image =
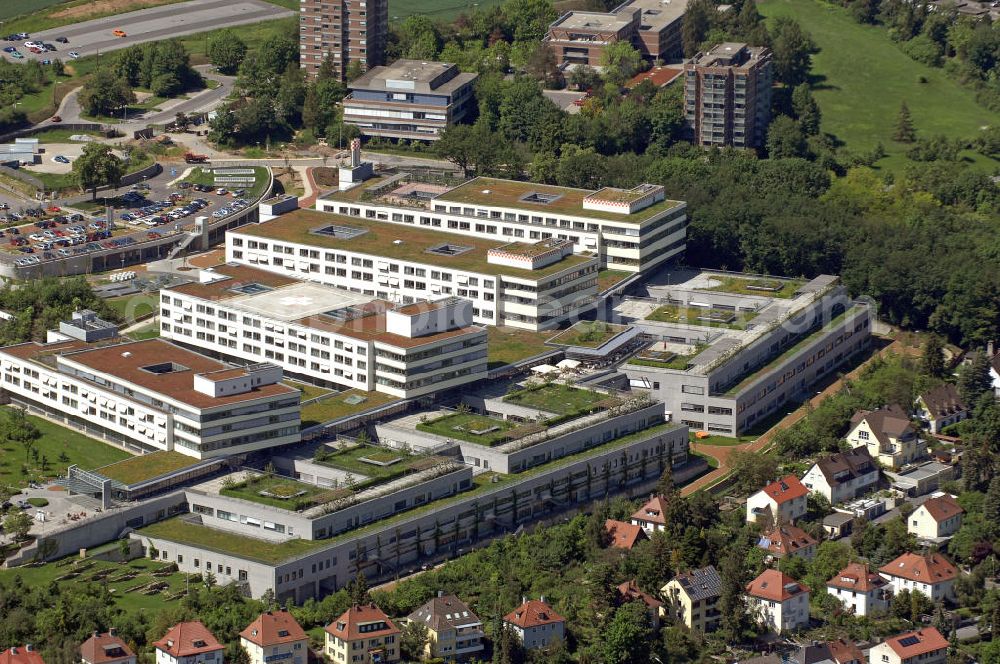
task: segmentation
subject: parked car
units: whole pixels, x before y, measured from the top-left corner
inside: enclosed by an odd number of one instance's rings
[[[62,155],[55,155],[57,156],[53,157],[53,161],[60,163],[66,164],[70,163],[70,160],[66,157]]]
[[[24,55],[18,51],[16,50],[11,53],[11,56],[15,59],[23,59]]]
[[[67,54],[69,58],[74,59],[78,59],[81,55],[77,52],[75,51],[71,51]]]
[[[62,120],[61,116],[57,115],[56,115],[51,118],[52,123],[58,123],[62,121]]]
[[[122,38],[127,37],[127,33],[124,31],[120,29],[116,29],[112,32],[115,37]]]
[[[3,51],[7,53],[13,53],[18,50],[15,47],[11,46],[7,46],[3,48]]]
[[[56,42],[65,44],[70,42],[69,41],[65,36],[60,36],[55,39]]]

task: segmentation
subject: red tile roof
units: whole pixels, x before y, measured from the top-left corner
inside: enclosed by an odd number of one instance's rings
[[[753,597],[773,601],[782,602],[809,591],[808,587],[779,571],[774,569],[767,569],[746,586],[746,592]]]
[[[809,491],[800,481],[795,475],[789,475],[766,486],[761,490],[779,505],[791,500],[808,495]]]
[[[611,537],[611,546],[617,548],[622,548],[631,550],[640,540],[647,539],[644,531],[640,526],[611,519],[608,519],[605,524],[605,529]]]
[[[377,637],[382,637],[400,633],[400,631],[384,612],[372,603],[367,605],[355,605],[346,611],[334,621],[325,627],[325,631],[332,635],[347,641]],[[382,625],[376,629],[361,631],[362,625],[369,625],[381,622]]]
[[[290,612],[281,610],[282,611],[269,611],[262,614],[241,632],[240,636],[250,642],[262,647],[288,643],[304,640],[309,638]]]
[[[564,618],[558,614],[545,602],[538,600],[529,600],[503,618],[504,621],[523,629],[531,628],[549,624],[566,622]]]
[[[624,602],[639,600],[643,602],[648,608],[658,608],[663,606],[663,602],[644,592],[639,587],[634,579],[621,584],[617,588],[619,599]]]
[[[854,562],[849,564],[836,575],[827,582],[827,586],[860,592],[865,592],[885,586],[888,582],[876,572],[872,571],[868,565]]]
[[[905,633],[886,639],[885,643],[903,660],[917,656],[948,648],[950,644],[935,627],[927,627],[920,630]]]
[[[860,663],[866,661],[860,648],[855,644],[844,639],[837,639],[826,644],[834,661],[838,664],[848,664],[852,662],[856,662]]]
[[[952,580],[958,575],[958,569],[942,555],[935,553],[923,556],[912,553],[905,553],[881,568],[880,572],[890,576],[897,577],[929,584],[934,584]]]
[[[80,646],[80,654],[82,659],[90,664],[99,664],[131,657],[135,655],[125,642],[119,637],[110,633],[101,634],[96,632]]]
[[[637,511],[633,514],[631,518],[636,520],[648,522],[661,525],[666,525],[666,519],[665,515],[667,506],[665,497],[657,495],[651,498]]]
[[[0,652],[0,664],[45,664],[39,652],[31,647],[32,646],[16,646]]]
[[[792,555],[803,549],[816,545],[817,541],[802,529],[792,525],[780,525],[769,532],[762,534],[759,546],[774,555],[781,556]]]
[[[658,66],[636,75],[626,83],[626,87],[631,88],[635,87],[645,80],[648,80],[657,87],[662,87],[670,83],[683,73],[683,69],[662,66]]]
[[[170,629],[163,638],[153,644],[158,649],[170,654],[174,657],[182,657],[196,655],[223,649],[223,647],[209,630],[200,621],[181,622]]]
[[[940,523],[958,515],[963,514],[965,510],[961,507],[955,498],[947,494],[942,496],[931,498],[924,502],[922,506],[934,520]]]

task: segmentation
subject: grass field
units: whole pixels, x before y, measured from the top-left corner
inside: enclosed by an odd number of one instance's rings
[[[31,135],[31,138],[36,138],[42,143],[77,143],[77,141],[72,141],[69,136],[76,135],[101,136],[96,132],[75,130],[59,128],[53,128]]]
[[[816,0],[762,0],[757,7],[768,20],[784,15],[794,18],[810,33],[820,50],[813,58],[813,73],[817,78],[813,92],[823,114],[822,129],[844,142],[849,150],[859,152],[870,150],[881,141],[889,156],[877,164],[881,167],[893,168],[905,162],[905,146],[892,141],[894,125],[901,103],[905,101],[911,112],[918,136],[927,137],[938,134],[967,139],[974,137],[982,126],[996,123],[996,116],[975,102],[973,92],[961,86],[942,69],[928,67],[909,58],[889,38],[884,27],[857,24],[844,8]],[[966,150],[961,154],[982,168],[995,168],[1000,162]],[[927,83],[918,82],[922,75]]]
[[[476,2],[459,0],[389,0],[389,8],[390,20],[394,21],[404,19],[409,16],[418,14],[425,15],[434,20],[439,19],[451,19],[464,12],[471,14],[474,9],[484,9],[501,4],[501,0],[480,0]]]
[[[493,368],[516,362],[553,349],[545,345],[545,341],[554,334],[550,331],[544,332],[536,332],[510,327],[489,326],[487,330],[488,340],[488,368]]]
[[[138,294],[111,298],[105,301],[123,320],[130,324],[142,318],[158,312],[159,304],[159,300],[158,295]]]
[[[38,417],[28,414],[28,419],[37,426],[42,435],[35,443],[35,447],[38,451],[40,461],[44,456],[48,462],[47,470],[43,471],[39,463],[27,462],[28,475],[23,474],[22,470],[26,457],[24,448],[14,443],[0,442],[0,485],[23,486],[29,481],[63,474],[69,465],[75,464],[85,468],[92,468],[113,463],[131,457],[128,453]],[[7,417],[8,408],[1,408],[0,417]],[[64,461],[60,461],[60,455],[64,455]]]
[[[551,383],[537,388],[529,388],[507,395],[503,400],[522,406],[558,414],[567,414],[581,411],[609,398],[607,395],[558,383]]]
[[[493,445],[507,438],[507,432],[516,426],[513,422],[496,419],[472,413],[455,413],[417,424],[417,429],[448,438],[455,438],[474,443],[489,446]],[[484,433],[473,433],[480,430]]]
[[[122,461],[96,469],[102,474],[107,477],[129,485],[151,479],[160,475],[193,465],[198,459],[173,451],[159,451],[139,456],[134,456]],[[93,465],[87,468],[95,468]]]
[[[303,428],[323,423],[395,401],[398,397],[378,392],[369,392],[353,389],[322,400],[310,403],[301,408],[301,424]],[[365,399],[360,403],[354,404],[344,401],[353,396]],[[311,398],[303,394],[303,399]]]

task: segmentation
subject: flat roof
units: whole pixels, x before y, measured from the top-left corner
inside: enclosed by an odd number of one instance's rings
[[[613,13],[578,11],[571,11],[561,17],[550,27],[571,30],[588,30],[596,32],[602,32],[610,30],[617,32],[629,26],[633,20],[632,15]]]
[[[373,67],[359,78],[351,82],[348,87],[354,90],[368,90],[406,92],[419,92],[435,94],[448,94],[476,79],[479,75],[475,73],[458,72],[451,78],[435,86],[434,84],[439,77],[453,69],[457,69],[457,65],[443,62],[412,60],[398,60],[389,65]],[[389,81],[410,83],[410,87],[404,87]]]
[[[661,30],[678,20],[682,19],[688,5],[688,0],[634,0],[623,6],[620,10],[639,9],[643,11],[640,22],[640,30]]]
[[[192,296],[217,302],[267,318],[334,333],[364,341],[378,341],[400,348],[411,348],[483,330],[476,325],[412,338],[387,332],[385,311],[396,310],[408,315],[416,315],[440,309],[447,305],[448,297],[429,302],[419,302],[400,306],[396,304],[328,285],[292,280],[256,267],[225,264],[216,266],[211,270],[222,277],[238,273],[239,280],[222,278],[208,284],[188,284],[172,289]],[[285,281],[290,282],[258,293],[242,294],[234,290],[234,286],[274,283],[268,280],[269,275],[281,277],[277,282]],[[353,309],[342,320],[328,315],[332,311]]]
[[[538,214],[551,213],[593,218],[626,224],[641,224],[650,220],[662,213],[684,203],[669,199],[661,201],[630,214],[619,214],[597,210],[584,209],[583,199],[593,194],[597,191],[485,177],[477,177],[434,198],[431,204],[441,202],[515,208]],[[523,200],[533,192],[558,197],[547,203]]]
[[[127,486],[133,485],[156,477],[200,463],[199,459],[174,451],[158,451],[127,459],[95,469],[94,472],[121,483]]]
[[[270,397],[299,395],[299,390],[279,383],[258,386],[245,393],[213,397],[194,389],[194,378],[196,374],[231,368],[226,364],[180,347],[161,339],[151,339],[81,350],[64,354],[64,359],[84,366],[94,371],[107,374],[196,408],[210,408]],[[143,368],[169,362],[179,365],[178,369],[161,373],[156,373]]]
[[[506,245],[507,241],[483,239],[415,226],[364,219],[308,210],[299,209],[262,223],[240,227],[230,233],[259,237],[277,242],[291,242],[323,248],[367,254],[377,261],[381,258],[414,262],[443,268],[528,279],[538,279],[593,260],[593,256],[571,255],[543,268],[534,270],[520,269],[489,263],[487,259],[489,250]],[[366,231],[352,237],[312,232],[329,224]],[[443,245],[468,249],[447,254],[427,251]]]

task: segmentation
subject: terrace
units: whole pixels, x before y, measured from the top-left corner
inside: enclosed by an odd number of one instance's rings
[[[601,321],[579,321],[571,327],[548,339],[547,343],[554,345],[593,348],[599,348],[618,335],[628,329],[628,326],[609,323]]]
[[[95,469],[94,472],[108,478],[119,482],[126,486],[131,486],[187,467],[199,463],[198,459],[173,451],[159,451],[134,457]]]
[[[455,439],[491,447],[513,440],[544,429],[543,425],[532,423],[519,424],[508,420],[498,419],[473,413],[457,412],[417,424],[416,429],[442,437]]]
[[[222,495],[251,501],[293,511],[299,511],[343,497],[351,493],[351,489],[334,489],[322,487],[275,475],[260,474],[249,477],[241,482],[224,483],[219,492]]]
[[[612,406],[620,402],[618,398],[602,393],[574,387],[560,383],[546,383],[541,385],[529,387],[504,396],[504,401],[518,405],[556,414],[568,418],[592,412],[599,408]]]
[[[369,255],[394,260],[414,262],[430,262],[439,267],[497,275],[506,275],[528,279],[535,279],[551,275],[594,260],[591,256],[571,255],[542,268],[531,270],[503,266],[488,262],[488,251],[507,244],[434,229],[382,222],[300,209],[264,223],[239,229],[240,234]],[[332,224],[366,231],[354,237],[345,238],[315,233],[316,229],[326,227]],[[468,250],[450,254],[427,251],[443,244],[468,247]]]
[[[665,305],[659,307],[644,318],[647,320],[661,322],[686,324],[699,326],[718,327],[737,330],[745,330],[753,319],[758,316],[758,312],[732,311],[724,309],[671,305]]]
[[[176,517],[144,527],[137,532],[144,538],[157,538],[266,564],[277,564],[287,559],[313,551],[329,544],[329,540],[290,539],[282,542],[277,542],[246,536],[223,530],[215,529],[192,522],[188,517]]]
[[[805,283],[804,279],[789,280],[766,278],[753,278],[727,277],[712,277],[722,282],[715,286],[699,289],[701,290],[726,292],[741,295],[751,295],[787,299],[792,298]]]
[[[317,395],[317,399],[302,406],[300,415],[302,428],[323,424],[346,417],[397,401],[398,397],[378,392],[352,389],[331,396]],[[303,400],[311,398],[303,391]]]
[[[646,350],[641,352],[629,360],[627,364],[682,371],[686,371],[691,366],[691,360],[699,353],[701,349],[688,354],[680,354],[669,351],[662,351]]]

